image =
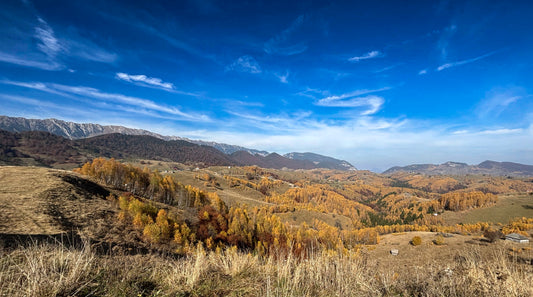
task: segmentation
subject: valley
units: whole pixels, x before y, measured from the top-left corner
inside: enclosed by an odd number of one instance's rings
[[[42,273],[56,275],[47,281],[43,280],[27,292],[44,296],[36,290],[51,290],[52,295],[112,296],[116,295],[169,296],[257,295],[272,294],[297,296],[358,294],[363,296],[388,295],[438,295],[472,296],[529,295],[533,272],[533,243],[520,244],[503,240],[506,234],[517,233],[529,238],[533,235],[533,180],[526,165],[492,162],[470,167],[456,163],[398,168],[382,174],[357,169],[341,160],[309,153],[253,155],[247,151],[226,153],[211,146],[202,146],[182,140],[165,140],[149,135],[105,134],[89,138],[69,139],[46,132],[32,131],[17,133],[1,131],[0,200],[3,208],[0,224],[0,293],[16,296],[28,273]],[[44,255],[54,262],[69,261],[67,257],[78,257],[81,265],[89,265],[86,273],[76,272],[77,267],[64,262],[66,269],[57,273],[42,267],[33,272],[25,270],[38,264],[30,258],[43,259]],[[506,291],[499,284],[511,284],[514,291]],[[463,168],[458,171],[447,172],[444,167]],[[132,274],[109,267],[126,267]],[[23,266],[12,265],[13,261],[24,261]],[[133,263],[146,266],[143,273]],[[71,291],[72,286],[78,286],[81,291]],[[23,260],[18,260],[21,254],[29,255]],[[497,170],[491,172],[488,163]]]

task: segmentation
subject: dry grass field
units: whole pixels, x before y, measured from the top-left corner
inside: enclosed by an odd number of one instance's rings
[[[391,239],[391,245],[398,241],[401,251],[398,256],[382,254],[388,243],[372,248],[364,247],[355,254],[322,253],[303,260],[282,256],[265,258],[232,250],[216,253],[199,249],[189,256],[178,259],[157,254],[139,255],[99,255],[86,246],[79,249],[68,248],[60,245],[37,245],[0,254],[0,296],[473,296],[533,296],[533,265],[524,261],[531,258],[531,246],[518,246],[505,243],[483,246],[467,246],[450,248],[451,243],[447,246],[432,247],[428,245],[422,245],[407,251],[403,246],[405,240],[414,234],[407,233]]]

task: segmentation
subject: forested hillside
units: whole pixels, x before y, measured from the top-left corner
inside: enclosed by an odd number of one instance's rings
[[[65,168],[71,168],[81,165],[87,160],[101,156],[120,159],[151,159],[171,161],[202,167],[218,165],[233,166],[255,165],[267,168],[310,169],[323,167],[338,168],[338,163],[330,161],[323,163],[315,163],[308,160],[287,158],[276,153],[268,154],[264,156],[259,154],[252,155],[247,151],[237,151],[230,155],[224,153],[211,146],[199,145],[183,140],[165,140],[149,135],[133,135],[114,133],[73,140],[43,131],[28,131],[17,133],[0,130],[0,163],[11,165],[35,165]],[[341,166],[343,170],[350,169],[352,165]]]
[[[79,172],[126,193],[112,198],[121,209],[119,220],[127,224],[132,224],[148,242],[166,244],[183,253],[201,241],[206,248],[213,250],[231,246],[264,254],[281,252],[304,256],[314,249],[349,251],[361,244],[378,244],[380,235],[394,232],[423,231],[458,233],[484,232],[494,227],[487,223],[449,225],[441,219],[441,213],[461,211],[493,206],[498,200],[497,193],[525,192],[532,184],[521,180],[498,179],[494,178],[458,181],[452,178],[433,178],[423,182],[416,175],[409,179],[399,176],[394,179],[386,179],[374,174],[349,175],[325,171],[314,171],[305,179],[296,181],[256,167],[244,167],[243,178],[237,177],[226,169],[214,167],[214,171],[207,169],[195,177],[198,181],[204,181],[203,186],[206,190],[182,184],[171,175],[123,164],[113,160],[99,158],[80,167]],[[228,190],[210,191],[224,188],[221,183],[225,183],[231,188],[252,189],[263,194],[265,205],[252,207],[245,204],[232,204],[232,200],[223,201],[218,194]],[[521,232],[533,228],[532,219],[521,219],[503,228],[504,233]],[[153,205],[150,200],[195,213],[185,217]],[[306,211],[313,218],[300,224],[290,223],[286,216],[298,217]],[[332,222],[320,218],[319,214],[328,214],[339,219]],[[347,218],[351,224],[343,227],[339,218]],[[421,182],[431,186],[421,187]]]

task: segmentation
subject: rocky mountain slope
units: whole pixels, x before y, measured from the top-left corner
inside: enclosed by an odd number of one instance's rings
[[[253,155],[246,151],[239,151],[229,155],[222,152],[210,146],[199,145],[182,140],[164,140],[148,135],[130,135],[115,133],[80,139],[71,140],[48,132],[36,131],[29,131],[16,133],[0,130],[0,165],[27,165],[61,167],[76,167],[95,157],[103,157],[121,159],[145,159],[171,161],[196,166],[243,166],[256,165],[260,167],[278,169],[286,168],[291,169],[309,169],[322,168],[329,165],[325,163],[315,163],[308,160],[286,158],[276,153],[272,153],[265,156],[258,154]]]
[[[255,165],[267,168],[311,169],[316,168],[324,168],[342,170],[349,170],[356,169],[351,164],[345,161],[312,153],[290,153],[283,156],[276,153],[251,149],[240,146],[221,143],[196,140],[175,136],[165,136],[145,130],[129,128],[121,126],[109,126],[87,123],[76,123],[53,119],[29,119],[18,117],[0,116],[0,130],[12,132],[44,131],[78,143],[93,146],[84,148],[92,152],[100,152],[104,155],[119,158],[126,156],[134,156],[146,158],[164,158],[186,163],[202,162],[207,165]],[[202,156],[191,157],[192,151],[183,151],[187,146],[185,142],[195,144],[195,148],[204,147],[195,153]],[[24,134],[24,138],[31,142],[34,137],[44,137],[43,134]],[[228,156],[223,156],[213,151],[207,152],[205,147],[211,147]],[[49,138],[56,146],[61,141],[61,146],[65,146],[65,141]],[[127,139],[133,147],[125,146],[119,142]],[[132,149],[138,153],[142,146],[144,153],[131,155]],[[122,137],[117,135],[146,136],[138,138]],[[150,138],[155,143],[150,146],[146,143]],[[146,151],[148,145],[155,151],[150,152]],[[1,137],[13,138],[6,134]],[[118,134],[114,136],[104,137],[111,134]],[[172,148],[179,150],[171,153]],[[187,157],[179,156],[185,154],[190,155]],[[8,151],[3,153],[4,158]],[[248,155],[240,153],[245,151]],[[178,142],[179,149],[175,146]],[[166,140],[170,143],[162,143]],[[90,138],[94,139],[83,141]]]
[[[485,161],[477,165],[469,165],[465,163],[451,162],[447,162],[439,165],[433,164],[417,164],[400,167],[399,166],[393,167],[383,172],[383,174],[392,174],[398,172],[402,172],[417,173],[429,175],[465,175],[467,174],[478,175],[482,174],[498,176],[533,176],[533,165],[527,165],[510,162]]]
[[[282,168],[293,169],[308,169],[321,168],[312,162],[307,160],[299,160],[287,158],[276,153],[272,153],[264,156],[257,154],[253,155],[247,152],[243,151],[232,153],[231,157],[237,162],[243,165],[256,165],[263,168],[284,169]]]
[[[266,155],[268,152],[228,144],[196,140],[192,140],[187,138],[175,136],[166,136],[146,130],[140,129],[129,128],[121,126],[109,125],[103,125],[88,123],[77,123],[64,121],[56,119],[28,119],[20,117],[14,117],[0,116],[0,129],[12,132],[39,131],[44,131],[67,138],[72,140],[92,137],[107,134],[118,133],[128,135],[146,135],[165,140],[183,140],[200,145],[211,146],[221,151],[226,154],[230,154],[237,151],[247,151],[253,154],[259,154]]]
[[[340,160],[330,157],[308,152],[304,153],[293,152],[284,155],[284,157],[294,160],[305,160],[313,162],[317,167],[322,168],[328,168],[342,170],[357,170],[354,166],[348,162],[344,160]]]

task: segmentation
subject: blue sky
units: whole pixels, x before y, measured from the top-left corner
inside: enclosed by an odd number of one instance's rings
[[[533,164],[533,10],[531,1],[228,1],[202,0],[176,1],[7,1],[0,2],[0,114],[33,118],[56,118],[69,121],[121,125],[150,130],[158,133],[227,143],[282,153],[310,151],[344,159],[361,169],[384,170],[391,166],[418,163],[440,163],[452,160],[476,164],[487,159]]]

